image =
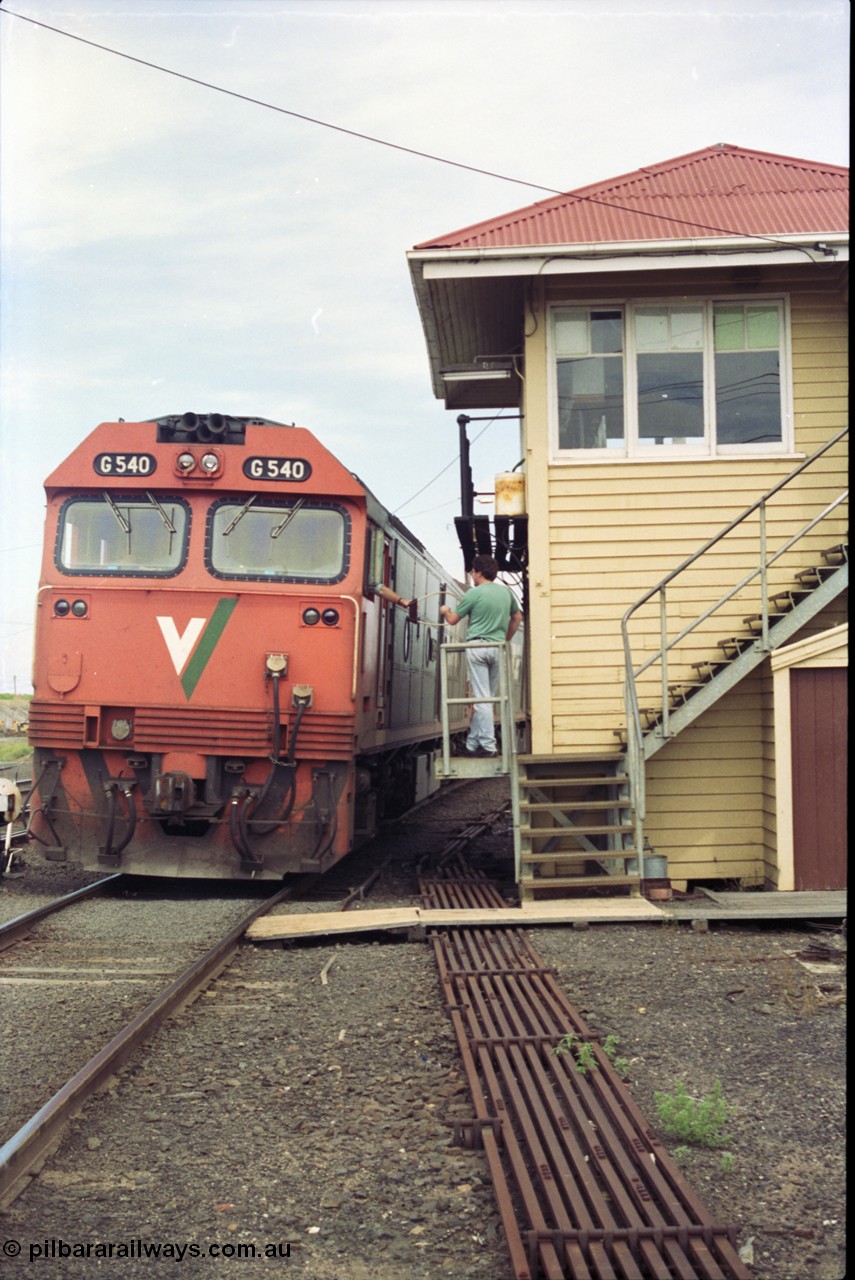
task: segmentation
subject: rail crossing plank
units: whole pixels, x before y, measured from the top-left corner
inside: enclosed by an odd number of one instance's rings
[[[251,941],[262,941],[311,938],[337,934],[416,928],[455,928],[485,926],[496,927],[517,927],[584,922],[619,923],[660,922],[666,917],[662,909],[640,897],[527,903],[520,907],[456,909],[431,909],[412,907],[262,916],[250,926],[245,935]]]

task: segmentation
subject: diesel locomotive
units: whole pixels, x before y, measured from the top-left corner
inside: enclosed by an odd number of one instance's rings
[[[30,831],[49,859],[78,861],[85,867],[170,876],[279,879],[288,872],[324,870],[377,831],[379,823],[435,790],[433,764],[440,736],[438,652],[443,632],[424,618],[463,592],[414,536],[308,430],[259,418],[187,413],[150,421],[101,423],[48,478],[45,550],[37,600],[34,681],[29,732],[35,755]],[[450,662],[449,694],[465,697],[463,660]],[[469,710],[457,705],[451,730],[463,731]]]

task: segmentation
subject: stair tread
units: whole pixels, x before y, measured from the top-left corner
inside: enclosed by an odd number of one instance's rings
[[[521,802],[519,808],[521,812],[551,812],[557,809],[568,809],[572,807],[575,811],[583,812],[593,810],[626,809],[632,807],[629,798],[608,800],[581,800],[574,802]]]
[[[593,862],[618,861],[623,862],[628,858],[637,858],[636,850],[629,849],[618,851],[554,851],[550,853],[521,853],[521,863],[528,866],[547,864],[565,864],[573,861],[583,863]]]
[[[640,877],[630,875],[606,876],[560,876],[544,878],[540,877],[522,877],[519,882],[522,889],[529,889],[567,887],[592,887],[625,885],[624,886],[636,885],[640,884]]]
[[[618,761],[622,759],[621,753],[607,751],[590,753],[566,754],[555,753],[542,755],[526,754],[520,754],[517,758],[520,764],[577,764],[592,763],[600,761]]]
[[[628,775],[621,774],[619,775],[609,775],[577,777],[552,777],[548,778],[528,777],[519,777],[520,784],[525,787],[544,787],[577,786],[588,785],[592,786],[603,785],[617,785],[629,782]]]
[[[629,833],[634,831],[634,824],[593,825],[574,825],[570,827],[559,826],[529,827],[519,826],[520,836],[543,838],[550,838],[556,835],[599,835]]]

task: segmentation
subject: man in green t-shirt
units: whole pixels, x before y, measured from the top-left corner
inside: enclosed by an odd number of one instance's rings
[[[467,664],[470,684],[474,698],[496,697],[499,683],[499,650],[491,645],[496,642],[510,640],[519,627],[522,616],[519,604],[510,588],[496,581],[498,566],[493,556],[477,555],[474,560],[471,574],[474,586],[465,593],[454,609],[447,605],[440,606],[440,616],[453,627],[464,617],[469,617],[468,644],[477,640],[493,643],[482,648],[467,649]],[[467,754],[475,756],[497,756],[493,710],[494,704],[475,701],[466,747]]]

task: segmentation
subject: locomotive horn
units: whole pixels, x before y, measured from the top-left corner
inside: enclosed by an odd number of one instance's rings
[[[201,442],[206,442],[217,438],[224,434],[226,427],[226,422],[222,414],[212,414],[199,419],[195,437]]]

